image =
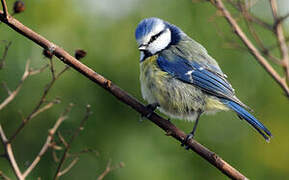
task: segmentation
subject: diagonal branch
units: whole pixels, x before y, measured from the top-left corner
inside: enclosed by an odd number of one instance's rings
[[[42,36],[33,31],[14,18],[9,15],[8,21],[4,21],[5,25],[6,24],[20,34],[21,34],[34,42],[43,48],[51,51],[59,59],[66,64],[70,66],[89,79],[102,87],[116,97],[120,101],[126,104],[144,116],[145,116],[152,112],[148,109],[141,103],[126,92],[114,84],[109,80],[94,71],[73,57],[63,49],[59,47]],[[247,179],[244,175],[239,172],[220,157],[219,156],[202,145],[193,139],[187,143],[188,147],[210,163],[212,165],[219,169],[224,174],[233,179]],[[168,134],[180,142],[183,142],[186,137],[186,134],[169,121],[161,117],[154,112],[149,118],[150,120],[162,129]],[[4,20],[3,13],[0,11],[0,20]]]
[[[289,54],[288,49],[285,38],[282,26],[282,24],[279,18],[278,19],[277,8],[277,4],[276,0],[270,0],[270,3],[274,20],[274,31],[277,37],[278,42],[281,55],[282,59],[282,63],[284,70],[286,74],[287,81],[289,82]]]
[[[122,162],[121,162],[116,166],[112,166],[111,164],[111,160],[110,158],[107,164],[106,169],[102,172],[104,173],[102,173],[98,176],[97,180],[103,180],[105,176],[111,172],[112,171],[116,169],[124,167],[124,163]]]
[[[5,156],[8,160],[9,161],[14,172],[18,180],[24,180],[28,174],[32,171],[39,162],[41,158],[46,152],[49,147],[50,147],[51,143],[52,140],[55,133],[61,124],[67,117],[67,115],[70,111],[72,107],[72,105],[69,105],[66,109],[59,117],[55,123],[52,129],[49,130],[49,133],[46,142],[43,146],[41,150],[32,163],[26,170],[23,174],[21,172],[14,156],[14,153],[13,153],[11,144],[7,138],[5,134],[1,124],[0,125],[0,135],[2,143],[5,149]]]
[[[59,172],[58,171],[57,177],[58,177],[62,176],[68,172],[73,168],[71,167],[75,167],[73,166],[78,162],[79,158],[80,157],[75,157],[71,162],[70,164],[69,162],[69,164],[66,168]]]
[[[68,156],[68,153],[71,147],[71,145],[74,140],[79,134],[81,130],[83,130],[85,122],[86,122],[88,118],[91,114],[90,105],[87,105],[86,108],[86,112],[84,117],[80,123],[77,129],[76,128],[71,138],[67,144],[64,139],[64,138],[60,137],[64,140],[61,141],[65,142],[63,144],[65,145],[65,149],[63,154],[58,165],[54,178],[55,179],[57,179],[64,174],[70,170],[78,160],[78,157],[77,157],[70,163],[68,167],[61,171],[62,167],[64,163],[64,162]]]
[[[273,29],[272,25],[271,25],[266,22],[255,16],[250,14],[247,18],[248,18],[249,21],[253,22],[258,25],[270,31],[274,30]],[[232,0],[227,0],[228,2],[229,3],[237,10],[242,13],[242,9],[240,5],[240,1],[235,2]]]
[[[271,53],[268,48],[266,48],[264,43],[263,43],[255,29],[254,29],[250,20],[249,21],[250,14],[245,4],[240,4],[241,12],[242,13],[245,20],[247,26],[250,32],[250,33],[254,39],[257,44],[257,47],[259,47],[262,54],[271,60],[278,65],[280,65],[282,64],[280,60],[273,55]]]
[[[13,92],[9,93],[9,95],[0,105],[0,111],[6,106],[15,98],[22,86],[24,81],[26,80],[29,75],[29,66],[30,62],[28,60],[25,67],[25,70],[20,82],[17,87]]]
[[[10,178],[5,175],[1,170],[0,172],[0,176],[2,180],[12,180]]]
[[[19,134],[29,121],[39,114],[40,113],[52,107],[53,104],[59,103],[59,100],[56,99],[56,100],[49,103],[43,107],[41,109],[41,107],[45,101],[48,94],[50,90],[53,86],[58,78],[66,71],[69,69],[67,66],[63,68],[63,70],[59,72],[59,73],[55,75],[54,69],[52,64],[52,60],[49,62],[51,63],[50,68],[50,70],[52,74],[52,79],[47,85],[39,101],[30,114],[25,118],[24,118],[22,122],[17,129],[13,134],[9,140],[10,141],[11,141],[16,138],[17,134]],[[35,70],[31,72],[34,73],[39,71]]]
[[[263,67],[279,85],[283,90],[285,93],[288,98],[289,96],[289,89],[288,84],[287,84],[285,79],[280,76],[275,70],[267,61],[261,54],[253,44],[248,38],[239,26],[236,21],[231,15],[230,13],[225,7],[222,1],[223,0],[211,0],[211,3],[217,7],[223,14],[226,19],[233,29],[236,34],[237,34],[249,51],[255,58],[262,67],[263,65]]]
[[[29,173],[34,169],[41,159],[42,157],[46,152],[51,145],[51,143],[53,139],[54,135],[61,124],[66,118],[67,120],[67,114],[71,111],[72,105],[71,103],[66,109],[59,117],[54,125],[52,129],[49,130],[47,138],[45,143],[41,149],[39,153],[31,164],[25,171],[23,174],[23,177],[26,178]]]
[[[5,153],[6,157],[8,160],[14,172],[18,179],[22,180],[22,175],[18,165],[15,159],[14,154],[12,150],[11,144],[9,142],[6,136],[1,124],[0,125],[0,130],[1,140],[3,145],[5,149]]]
[[[9,88],[4,84],[4,86],[7,90],[9,95],[0,105],[0,111],[10,103],[17,95],[22,87],[24,82],[29,76],[34,75],[40,73],[45,70],[45,68],[48,66],[45,66],[39,69],[35,70],[33,70],[33,71],[29,69],[29,67],[30,61],[28,60],[25,67],[25,70],[21,79],[19,83],[14,91],[10,92]]]
[[[8,19],[8,12],[6,2],[5,0],[1,0],[1,2],[3,9],[4,13],[3,14],[5,19]]]
[[[1,59],[0,60],[0,71],[5,65],[5,60],[8,53],[9,47],[11,46],[12,42],[10,42],[12,41],[8,42],[5,46],[3,54]]]
[[[286,20],[289,16],[289,13],[287,13],[287,14],[281,17],[279,17],[278,21],[282,22],[282,21]]]

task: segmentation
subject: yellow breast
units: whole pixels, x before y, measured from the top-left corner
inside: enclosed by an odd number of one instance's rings
[[[143,98],[149,102],[150,103],[155,103],[163,100],[163,99],[159,93],[164,94],[163,93],[159,91],[162,91],[162,89],[166,89],[165,86],[165,82],[168,77],[169,79],[168,73],[165,72],[159,69],[157,64],[157,60],[158,56],[154,55],[146,59],[140,64],[140,68],[141,72],[140,73],[141,89]]]
[[[171,76],[166,72],[162,71],[158,66],[157,61],[158,56],[156,55],[148,58],[141,62],[140,67],[140,74],[141,90],[143,98],[150,104],[155,103],[159,103],[160,107],[159,110],[164,113],[171,117],[181,119],[194,120],[197,116],[197,111],[200,110],[211,112],[217,110],[226,110],[225,106],[215,98],[202,92],[199,88],[195,87],[191,84],[185,83]]]

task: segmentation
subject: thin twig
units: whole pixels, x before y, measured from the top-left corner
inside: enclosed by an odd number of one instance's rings
[[[7,138],[1,125],[0,123],[0,131],[1,139],[2,143],[5,148],[5,153],[6,157],[10,163],[13,170],[16,176],[19,180],[24,180],[31,171],[33,170],[47,150],[49,148],[54,135],[57,130],[62,122],[67,118],[67,114],[70,112],[72,105],[70,104],[66,109],[60,116],[51,130],[49,130],[48,136],[46,142],[43,146],[41,150],[30,166],[26,169],[26,171],[22,174],[16,161],[13,153],[11,145]]]
[[[121,89],[109,80],[97,73],[76,59],[63,49],[57,46],[42,36],[33,31],[11,16],[8,20],[3,22],[16,31],[34,42],[43,48],[51,50],[56,57],[66,64],[70,66],[89,79],[102,87],[116,97],[120,101],[126,104],[144,116],[152,112],[148,109],[141,103],[130,95],[125,91]],[[216,154],[205,147],[193,139],[187,143],[187,146],[218,169],[223,173],[229,177],[235,179],[246,179],[246,177],[230,165],[220,157]],[[152,113],[149,118],[149,119],[167,133],[180,142],[183,142],[187,135],[170,122],[156,114],[157,113]],[[0,15],[0,20],[3,20],[3,16]]]
[[[16,176],[19,180],[23,180],[21,172],[17,163],[14,156],[11,145],[8,140],[3,129],[1,123],[0,125],[0,134],[2,143],[5,149],[6,158],[7,158]]]
[[[12,42],[10,42],[12,41],[8,42],[5,46],[3,54],[1,59],[0,60],[0,70],[5,66],[5,62],[8,52],[10,45],[11,47]]]
[[[57,135],[59,139],[64,146],[65,147],[69,146],[68,145],[68,144],[64,138],[61,134],[62,133],[58,132]]]
[[[31,115],[31,119],[35,118],[36,116],[45,111],[51,108],[53,105],[61,103],[60,102],[60,100],[59,99],[55,99],[51,101],[41,108],[39,108],[36,112]],[[24,119],[23,121],[28,121]]]
[[[244,2],[247,10],[248,9],[249,9],[256,5],[259,0],[245,0],[245,2]],[[239,2],[240,2],[240,1],[239,0]]]
[[[6,176],[1,170],[0,172],[0,176],[2,180],[12,180],[7,176]]]
[[[53,139],[55,133],[61,124],[66,118],[67,120],[67,114],[70,112],[73,105],[71,103],[66,109],[59,117],[54,125],[52,129],[49,130],[47,138],[45,143],[41,149],[39,153],[31,164],[25,171],[23,174],[23,177],[26,178],[36,166],[38,164],[42,157],[46,152],[51,145],[51,143]]]
[[[282,62],[283,68],[286,74],[287,82],[289,82],[289,53],[288,48],[286,43],[284,34],[281,21],[279,21],[277,8],[277,4],[276,0],[270,0],[270,3],[273,16],[274,20],[274,31],[276,35],[278,42],[281,55],[282,59]]]
[[[98,176],[97,180],[103,180],[106,175],[112,171],[116,169],[124,167],[124,163],[122,162],[121,162],[116,166],[111,166],[111,160],[110,158],[107,164],[106,168],[103,173]]]
[[[260,47],[262,54],[272,60],[273,62],[279,65],[281,65],[282,64],[280,60],[270,53],[270,51],[266,48],[264,44],[260,38],[258,34],[252,26],[250,19],[249,21],[250,14],[245,6],[246,5],[240,4],[241,9],[242,9],[241,11],[245,20],[247,26],[250,32],[258,46]]]
[[[3,14],[5,19],[8,19],[8,12],[6,2],[5,0],[1,0],[2,8],[3,6],[3,11],[4,13]]]
[[[40,69],[35,69],[31,68],[29,71],[29,75],[32,76],[40,73],[44,71],[49,65],[48,64],[44,65],[45,66],[38,68]]]
[[[67,167],[58,173],[58,177],[59,177],[65,174],[70,171],[73,166],[78,162],[79,158],[80,157],[75,157]]]
[[[64,162],[68,156],[68,153],[71,147],[71,145],[74,140],[79,134],[80,131],[83,130],[85,122],[86,122],[88,118],[91,114],[90,105],[87,105],[86,108],[86,112],[84,117],[80,123],[77,129],[76,128],[72,136],[69,141],[70,142],[65,143],[65,149],[63,154],[58,165],[54,178],[55,179],[57,179],[63,174],[61,170],[64,163]]]
[[[30,62],[29,60],[26,62],[25,69],[24,73],[16,89],[0,104],[0,110],[1,110],[6,106],[15,98],[22,86],[24,81],[25,81],[25,80],[29,75],[29,66]]]
[[[57,162],[55,163],[59,162],[59,158],[58,158],[55,150],[53,150],[52,153],[52,155],[54,162]]]
[[[242,41],[248,49],[249,51],[255,58],[258,62],[271,76],[274,80],[278,83],[285,93],[288,98],[289,96],[289,88],[287,84],[285,79],[280,76],[275,70],[260,53],[257,49],[247,37],[240,27],[239,26],[236,21],[225,7],[222,1],[223,0],[211,0],[211,3],[217,7],[223,14],[226,19],[229,23],[233,29],[234,31]]]
[[[53,62],[52,58],[49,59],[50,65],[50,70],[52,75],[53,81],[56,77],[55,76],[55,71]]]
[[[21,79],[15,90],[11,92],[7,86],[5,89],[7,89],[9,95],[0,105],[0,111],[10,103],[18,94],[23,85],[24,81],[30,76],[35,75],[39,73],[40,73],[46,69],[44,68],[43,67],[37,70],[33,71],[33,72],[31,75],[30,72],[29,68],[30,62],[29,60],[28,60],[25,67],[25,70]],[[5,83],[3,85],[4,87],[6,86]]]
[[[251,14],[248,16],[248,20],[253,22],[261,26],[270,31],[271,31],[273,30],[273,26],[257,17]],[[234,2],[233,0],[227,0],[234,8],[240,12],[242,12],[242,11],[241,7],[240,7],[238,2]]]
[[[78,152],[71,153],[70,156],[71,157],[77,157],[83,154],[92,153],[94,153],[97,157],[99,154],[99,152],[94,149],[91,149],[87,148],[85,149],[84,149]]]
[[[31,113],[25,118],[24,118],[22,122],[17,129],[13,134],[9,140],[12,141],[16,137],[29,121],[35,117],[35,116],[39,114],[39,109],[40,111],[41,107],[45,101],[48,94],[50,90],[53,86],[55,82],[68,68],[66,66],[64,69],[57,74],[55,75],[52,75],[53,77],[51,81],[48,84],[44,90],[44,91],[39,101]],[[50,70],[52,74],[54,74],[54,69],[53,71],[50,65]],[[51,107],[50,105],[49,109]]]
[[[287,14],[283,16],[278,18],[278,20],[280,23],[287,19],[289,17],[289,13],[287,13]]]
[[[12,94],[12,93],[8,86],[7,87],[7,83],[3,81],[1,84],[4,89],[5,89],[9,96]]]

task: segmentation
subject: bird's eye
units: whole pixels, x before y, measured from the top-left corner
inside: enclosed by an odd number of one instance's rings
[[[158,36],[157,35],[159,34],[152,36],[149,42],[150,43],[156,40]]]
[[[150,43],[156,40],[165,30],[164,30],[160,32],[155,35],[152,36],[149,42]]]
[[[151,39],[151,41],[153,41],[157,39],[157,36],[152,36]]]

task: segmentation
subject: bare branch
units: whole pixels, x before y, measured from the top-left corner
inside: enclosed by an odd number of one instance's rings
[[[1,123],[0,126],[0,130],[1,140],[3,145],[5,149],[6,158],[7,158],[15,174],[19,180],[23,180],[21,172],[17,163],[14,156],[11,145],[8,140],[3,129]]]
[[[61,103],[60,102],[60,100],[58,99],[56,99],[48,103],[44,106],[41,108],[40,108],[31,115],[31,119],[35,118],[36,116],[45,111],[51,108],[53,105]],[[27,122],[28,121],[24,119],[23,122]]]
[[[273,26],[257,17],[251,14],[248,16],[248,20],[257,24],[261,26],[270,31],[274,30],[273,29]],[[227,0],[234,8],[240,12],[242,12],[242,10],[240,6],[239,1],[237,2],[232,1],[234,0]]]
[[[5,19],[8,19],[8,12],[6,2],[5,0],[1,0],[1,2],[3,9],[4,13],[3,14]]]
[[[64,138],[61,134],[62,133],[58,132],[57,135],[61,142],[64,146],[64,147],[68,147],[68,143],[66,142]]]
[[[11,47],[12,42],[10,42],[12,41],[8,42],[5,46],[3,54],[1,59],[0,60],[0,70],[5,66],[5,62],[8,52],[10,45]]]
[[[48,94],[50,90],[53,86],[56,80],[58,80],[61,75],[70,68],[67,67],[64,67],[62,71],[55,75],[51,75],[53,76],[52,80],[48,84],[45,89],[39,101],[31,113],[25,118],[17,129],[13,134],[10,139],[11,142],[17,135],[25,126],[28,122],[41,112],[50,108],[49,104],[45,106],[46,107],[41,108],[41,107],[45,101]],[[54,74],[53,66],[50,66],[51,73]],[[53,100],[54,104],[50,104],[51,105],[53,105],[59,102],[59,100],[57,101],[58,100],[54,101]]]
[[[52,75],[53,81],[56,77],[55,76],[55,71],[52,58],[50,60],[49,58],[50,66],[50,70]]]
[[[277,8],[277,4],[275,0],[269,0],[270,2],[272,12],[274,20],[277,21],[278,17]]]
[[[112,171],[116,169],[124,167],[124,164],[125,163],[121,162],[116,166],[111,166],[111,159],[110,159],[107,164],[105,171],[100,175],[99,176],[97,179],[98,180],[103,180],[106,175]]]
[[[87,148],[82,150],[81,151],[70,154],[70,157],[75,157],[79,156],[83,154],[90,153],[94,153],[97,157],[99,154],[99,152],[94,149],[91,149]]]
[[[34,118],[42,112],[43,112],[49,109],[54,105],[60,102],[57,98],[56,100],[50,102],[43,107],[41,109],[39,105],[39,107],[34,109],[34,111],[33,111],[28,115],[30,116],[28,116],[22,120],[22,122],[15,132],[14,132],[9,141],[12,141],[20,132],[30,120]],[[43,103],[42,101],[41,105]]]
[[[19,83],[16,88],[12,93],[4,82],[3,85],[7,91],[9,95],[0,105],[0,111],[10,103],[18,94],[23,85],[24,82],[29,76],[38,74],[39,73],[43,71],[46,67],[43,67],[37,70],[33,71],[33,72],[31,75],[29,68],[30,61],[28,60],[26,64],[24,73]]]
[[[79,134],[80,131],[83,130],[85,122],[86,122],[88,118],[91,115],[90,106],[91,105],[87,105],[86,108],[86,112],[84,117],[80,123],[80,124],[77,129],[76,128],[71,138],[67,144],[65,141],[65,149],[63,154],[58,165],[54,178],[54,179],[58,179],[60,176],[64,174],[61,170],[64,163],[64,162],[68,156],[68,153],[71,147],[71,145],[74,140]],[[67,167],[66,169],[68,169]]]
[[[38,69],[35,69],[35,70],[31,68],[30,67],[29,74],[31,76],[32,76],[40,73],[44,71],[49,65],[47,64],[42,67]]]
[[[277,5],[276,0],[270,0],[270,3],[274,20],[274,31],[277,37],[278,42],[280,51],[281,54],[283,67],[286,74],[287,81],[289,82],[289,53],[288,48],[286,43],[284,34],[282,26],[281,21],[279,21],[277,10]]]
[[[8,95],[11,95],[12,93],[8,86],[7,87],[7,83],[6,82],[2,82],[1,84],[3,88],[7,91]]]
[[[23,174],[23,177],[26,178],[29,174],[36,166],[38,164],[42,157],[46,152],[51,145],[51,143],[53,139],[55,133],[61,124],[66,118],[67,120],[67,114],[70,112],[73,105],[71,103],[66,109],[59,117],[55,124],[54,124],[53,128],[49,130],[47,138],[45,143],[37,156],[31,164],[26,170]]]
[[[275,63],[279,65],[282,65],[281,60],[272,55],[268,49],[266,48],[264,44],[260,38],[258,34],[253,27],[250,20],[250,14],[245,6],[246,5],[240,4],[241,10],[242,13],[245,20],[247,26],[249,30],[255,41],[261,50],[262,54],[267,57]]]
[[[6,106],[15,98],[22,86],[24,81],[25,81],[25,80],[29,75],[29,66],[30,62],[28,60],[25,67],[25,70],[20,82],[15,90],[11,93],[10,94],[0,105],[0,111]]]
[[[0,123],[0,131],[1,139],[2,143],[5,148],[5,153],[6,157],[10,163],[13,170],[15,174],[19,180],[24,180],[29,173],[33,170],[47,150],[49,148],[54,135],[57,130],[62,122],[67,118],[67,114],[70,112],[72,105],[70,104],[66,109],[60,116],[51,130],[49,130],[48,136],[46,141],[41,150],[30,166],[26,169],[26,171],[22,174],[16,161],[13,153],[11,145],[7,138],[1,125]]]
[[[53,158],[54,162],[57,162],[55,163],[59,162],[59,158],[58,158],[55,150],[53,150],[52,153]]]
[[[152,112],[148,109],[141,103],[126,92],[114,84],[109,80],[105,78],[77,60],[64,50],[30,29],[11,16],[8,20],[3,22],[16,31],[34,42],[40,46],[45,49],[51,50],[53,54],[66,64],[70,66],[89,79],[102,87],[116,97],[120,101],[126,104],[134,109],[142,115],[145,116]],[[200,144],[193,139],[187,143],[188,147],[210,163],[217,168],[223,173],[229,177],[235,179],[246,179],[246,177],[234,168],[213,152],[208,149]],[[152,113],[148,120],[150,120],[165,131],[168,135],[169,134],[177,140],[183,142],[186,137],[186,134],[175,126],[170,122],[156,114],[157,113]],[[3,16],[0,16],[0,20],[3,20]]]
[[[0,171],[0,175],[1,179],[6,180],[12,180],[10,178],[5,175],[2,171]]]
[[[289,17],[289,13],[287,13],[287,14],[283,16],[278,18],[278,20],[280,23],[287,19]]]
[[[69,171],[70,171],[73,166],[78,162],[79,158],[80,157],[75,157],[67,167],[63,170],[58,173],[58,177],[59,177],[65,174]]]
[[[223,14],[233,29],[234,31],[242,41],[248,49],[249,51],[255,58],[258,62],[271,76],[274,80],[278,83],[285,93],[288,98],[289,96],[289,88],[287,84],[285,79],[280,76],[275,70],[266,60],[260,53],[257,49],[247,37],[240,27],[239,26],[236,21],[225,7],[222,1],[223,0],[214,0],[216,1],[211,0],[211,3],[217,7]]]

